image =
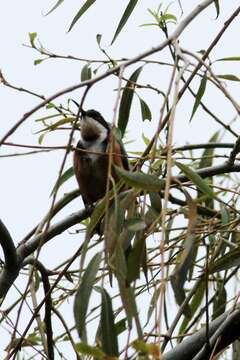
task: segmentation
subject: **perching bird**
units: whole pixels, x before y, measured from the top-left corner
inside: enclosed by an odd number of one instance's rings
[[[85,111],[81,109],[80,126],[80,130],[81,134],[80,139],[74,152],[74,170],[85,206],[92,206],[95,202],[103,197],[106,192],[108,172],[109,154],[110,127],[99,112],[92,110]],[[112,133],[112,164],[128,170],[129,166],[126,153],[123,146]],[[115,181],[119,180],[112,166],[111,174]]]

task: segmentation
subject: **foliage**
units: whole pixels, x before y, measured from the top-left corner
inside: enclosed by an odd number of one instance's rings
[[[38,352],[43,357],[51,359],[58,353],[61,342],[67,343],[70,349],[62,356],[69,358],[115,359],[119,358],[176,359],[193,359],[192,355],[181,357],[182,340],[187,334],[192,342],[200,329],[205,324],[206,334],[201,341],[196,337],[194,359],[212,358],[214,352],[224,352],[229,344],[234,344],[235,357],[240,345],[234,342],[240,335],[237,329],[227,341],[225,332],[230,309],[235,308],[239,298],[234,289],[240,264],[239,241],[239,180],[236,173],[240,168],[237,158],[240,148],[240,142],[234,122],[229,123],[218,111],[217,106],[206,101],[213,88],[219,92],[224,102],[231,105],[238,117],[240,108],[226,83],[238,82],[239,78],[229,66],[233,62],[238,62],[240,57],[227,53],[216,59],[211,52],[215,44],[224,47],[221,36],[240,13],[240,7],[233,13],[205,49],[196,53],[181,47],[181,33],[209,5],[217,11],[216,22],[221,11],[221,1],[201,1],[186,18],[179,22],[178,16],[181,6],[160,4],[157,10],[146,9],[146,16],[151,16],[155,22],[141,24],[141,28],[148,32],[150,26],[161,34],[159,45],[154,47],[149,40],[149,51],[130,59],[114,59],[109,48],[102,45],[102,35],[96,34],[96,46],[105,60],[87,59],[53,53],[42,45],[36,32],[30,33],[28,46],[42,56],[33,63],[38,66],[50,59],[83,62],[78,85],[47,98],[11,84],[0,74],[3,85],[42,98],[42,103],[27,113],[0,141],[0,145],[8,145],[7,138],[29,117],[42,107],[45,115],[35,117],[37,145],[32,147],[37,151],[64,150],[65,155],[50,195],[51,207],[46,215],[16,247],[5,225],[0,222],[0,243],[3,249],[4,261],[0,275],[0,293],[4,306],[6,293],[19,275],[27,289],[3,309],[1,323],[6,325],[14,312],[21,313],[25,298],[31,296],[33,307],[31,317],[24,331],[20,331],[18,321],[12,322],[12,331],[7,349],[9,358],[15,355],[23,359],[30,349],[31,356]],[[135,126],[150,126],[150,137],[143,132],[144,148],[137,145],[129,155],[131,166],[129,171],[115,167],[119,181],[113,185],[109,175],[110,191],[93,208],[79,211],[52,224],[53,217],[80,195],[77,189],[60,197],[61,192],[74,176],[73,167],[66,166],[66,160],[75,148],[73,139],[79,130],[79,106],[85,106],[85,101],[95,84],[104,86],[103,79],[109,77],[117,80],[116,101],[114,116],[115,133],[127,144],[133,113],[139,112],[141,120]],[[40,248],[74,225],[76,231],[63,237],[75,236],[82,245],[71,257],[55,268],[46,269],[39,259]],[[190,137],[185,145],[175,146],[172,132],[178,121],[183,121],[179,102],[187,97],[187,124],[189,128],[199,121],[205,133],[205,143],[194,144]],[[115,47],[126,28],[137,12],[138,1],[129,0],[111,37]],[[82,3],[70,25],[69,31],[75,31],[83,16],[87,17],[100,1],[88,1]],[[168,86],[149,81],[147,71],[151,66],[160,71],[163,67],[167,69]],[[56,138],[60,130],[68,135],[64,147],[45,145],[49,137]],[[207,133],[204,122],[207,118],[215,121],[214,134]],[[79,104],[67,93],[84,88]],[[54,326],[55,319],[59,320],[65,330],[60,334],[56,334]],[[149,98],[149,91],[157,97],[157,113]],[[65,3],[60,0],[48,12],[49,16]],[[64,305],[74,317],[74,325],[64,313]],[[163,49],[169,51],[168,62],[161,58]],[[225,65],[226,73],[218,74],[221,63]],[[62,105],[57,100],[59,95],[66,95]],[[186,94],[186,89],[193,95],[190,101]],[[133,69],[126,75],[126,69],[132,65]]]

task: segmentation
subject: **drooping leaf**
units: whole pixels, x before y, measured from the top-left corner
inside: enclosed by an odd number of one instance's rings
[[[149,195],[151,204],[151,208],[155,211],[160,215],[160,214],[162,210],[162,205],[161,198],[159,194],[160,193],[153,192],[149,192]]]
[[[194,314],[196,313],[204,298],[204,297],[206,286],[204,279],[203,277],[203,279],[200,283],[195,293],[189,306],[190,308],[190,314]],[[192,319],[192,316],[186,316],[185,314],[185,316],[179,330],[179,335],[180,335],[184,334],[187,327],[189,323]]]
[[[129,284],[139,278],[140,274],[140,268],[141,266],[144,253],[145,245],[145,239],[144,235],[142,231],[141,231],[136,234],[134,243],[127,260],[127,280]]]
[[[106,201],[105,199],[101,199],[97,204],[91,216],[91,219],[87,230],[90,235],[94,230],[97,225],[101,219],[105,212],[106,206]]]
[[[34,60],[34,64],[35,66],[40,64],[47,58],[41,58],[43,59],[38,59]]]
[[[235,75],[231,74],[225,74],[221,75],[217,75],[218,78],[226,80],[235,81],[239,82],[240,80],[240,78]]]
[[[202,157],[200,161],[199,168],[204,168],[212,166],[213,162],[214,148],[206,148],[203,152],[201,157]],[[201,202],[204,206],[204,204],[209,208],[214,209],[214,202],[212,198],[208,198]],[[218,138],[219,134],[219,133],[217,130],[209,140],[208,142],[210,143],[212,142],[216,142]],[[208,178],[209,183],[213,184],[213,177],[209,177],[211,178]],[[201,191],[200,190],[198,196],[201,197],[202,195]]]
[[[185,195],[187,203],[189,208],[188,215],[188,225],[186,235],[184,242],[184,247],[179,257],[178,262],[171,277],[171,282],[177,304],[181,305],[185,299],[185,292],[184,287],[186,280],[188,272],[193,265],[192,258],[194,246],[195,232],[195,228],[197,220],[197,208],[196,204],[186,190],[182,189]],[[185,316],[190,316],[191,312],[189,306],[186,306],[184,312]]]
[[[55,123],[45,127],[45,128],[39,131],[38,133],[48,131],[53,131],[59,127],[66,124],[72,123],[75,119],[74,117],[68,117],[61,119]]]
[[[87,65],[86,63],[82,69],[81,74],[81,82],[88,80],[90,80],[92,76],[91,68],[89,63],[87,63]]]
[[[29,33],[29,37],[30,43],[33,48],[35,48],[35,41],[37,37],[37,33],[35,32],[31,32],[33,33]]]
[[[206,148],[203,152],[201,156],[200,164],[199,165],[199,169],[202,168],[208,167],[212,166],[213,162],[213,158],[212,157],[214,153],[214,148]],[[208,143],[213,143],[217,141],[219,136],[219,131],[218,131],[214,133],[208,141]]]
[[[129,18],[134,9],[137,4],[138,0],[130,0],[124,12],[124,13],[121,18],[115,33],[111,43],[112,45],[121,31]]]
[[[88,9],[89,7],[93,5],[96,0],[87,0],[84,4],[80,9],[74,18],[69,28],[68,32],[71,31],[71,30],[76,23],[80,18]]]
[[[196,97],[192,112],[190,119],[190,121],[191,121],[194,115],[197,110],[203,96],[205,92],[207,80],[207,74],[205,73],[200,83],[200,85],[196,95]]]
[[[75,347],[77,351],[78,352],[83,355],[91,356],[92,357],[99,360],[104,359],[106,355],[100,348],[95,346],[91,346],[85,343],[81,342],[76,344],[75,343]]]
[[[122,169],[118,167],[115,167],[118,176],[128,185],[138,189],[143,189],[143,190],[156,192],[160,191],[163,187],[165,183],[164,181],[159,179],[158,177],[153,174],[147,174],[140,172],[133,172]]]
[[[190,180],[196,185],[199,190],[200,190],[205,194],[212,198],[216,197],[215,196],[213,191],[212,190],[200,175],[186,165],[178,162],[175,162],[175,163],[179,168],[187,177]]]
[[[215,292],[214,300],[213,305],[213,311],[212,320],[216,319],[218,317],[223,313],[225,312],[227,303],[227,295],[226,288],[225,288],[223,280],[220,275],[218,275],[217,280],[217,288]]]
[[[51,192],[50,196],[52,196],[63,183],[64,183],[70,178],[74,175],[74,171],[73,167],[71,167],[65,171],[60,178],[58,182],[59,183],[56,183]]]
[[[101,40],[102,38],[102,34],[97,34],[96,37],[97,42],[100,47]]]
[[[64,1],[65,0],[58,0],[56,4],[46,13],[46,16],[50,14],[51,13],[61,5]]]
[[[156,308],[156,307],[160,293],[161,289],[161,285],[160,287],[156,288],[151,299],[150,304],[148,310],[147,319],[146,323],[144,327],[146,327],[148,324],[154,311]]]
[[[116,323],[115,324],[116,334],[119,335],[127,329],[126,324],[126,320],[128,319],[124,318],[120,320]]]
[[[74,302],[74,316],[77,330],[80,338],[86,339],[86,332],[85,328],[86,324],[86,319],[87,311],[91,293],[95,282],[96,275],[98,271],[101,261],[102,253],[97,253],[91,260],[88,265],[84,273],[77,291]]]
[[[131,106],[134,92],[134,84],[137,80],[140,73],[141,73],[142,67],[143,66],[141,66],[133,72],[133,73],[130,77],[123,91],[122,95],[119,109],[118,122],[118,127],[120,130],[123,138],[128,123]]]
[[[102,348],[106,355],[110,356],[114,356],[118,357],[119,353],[118,348],[118,342],[115,325],[114,320],[114,316],[111,299],[109,295],[105,289],[101,288],[101,295],[102,299],[101,306],[101,316],[100,320],[101,334],[101,338]]]
[[[141,108],[142,120],[147,120],[151,121],[152,117],[150,109],[146,102],[141,98],[139,98]]]
[[[39,136],[38,141],[38,142],[40,146],[43,142],[44,138],[47,133],[48,132],[45,132],[43,133]]]
[[[216,9],[217,16],[215,17],[218,18],[220,11],[219,0],[214,0],[214,4]]]
[[[237,249],[230,250],[227,254],[223,255],[212,264],[211,265],[209,269],[209,273],[213,273],[221,271],[230,269],[237,266],[240,266],[240,253],[239,248],[235,248]]]
[[[228,57],[222,58],[215,60],[215,62],[224,61],[240,61],[240,56],[231,56],[233,57]]]

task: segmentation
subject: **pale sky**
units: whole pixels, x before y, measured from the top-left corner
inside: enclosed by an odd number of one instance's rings
[[[84,63],[68,60],[48,60],[35,67],[33,61],[42,57],[39,53],[22,45],[29,43],[28,32],[36,32],[43,46],[54,53],[65,55],[72,55],[89,59],[103,59],[97,45],[96,34],[102,34],[102,44],[113,58],[132,57],[164,41],[163,34],[155,27],[139,27],[144,23],[153,22],[146,8],[156,9],[160,2],[153,0],[142,0],[113,46],[109,46],[119,20],[129,0],[120,1],[99,1],[83,16],[69,34],[67,30],[80,5],[79,1],[66,1],[54,12],[48,16],[43,15],[57,2],[48,0],[36,1],[27,0],[19,1],[0,2],[0,41],[1,47],[0,68],[8,81],[13,85],[21,87],[49,96],[62,89],[79,82],[81,70]],[[16,244],[46,214],[51,200],[49,196],[56,179],[63,155],[62,151],[31,156],[1,159],[0,213]],[[182,36],[180,45],[194,52],[202,49],[206,49],[226,20],[239,4],[237,0],[220,1],[221,11],[219,19],[215,21],[216,13],[213,5],[203,12],[186,30]],[[191,96],[187,95],[177,108],[174,135],[174,144],[183,145],[188,141],[192,143],[207,142],[216,129],[215,123],[199,110],[189,128],[189,120],[193,104]],[[138,92],[149,105],[152,111],[153,119],[151,123],[142,121],[138,102],[135,98],[128,129],[127,140],[136,140],[131,144],[127,145],[127,149],[138,151],[144,147],[140,137],[143,132],[150,137],[153,133],[158,119],[158,114],[162,98],[149,91],[143,90]],[[0,86],[1,120],[0,138],[26,112],[40,102],[37,98]],[[87,97],[85,108],[94,108],[100,111],[108,121],[112,120],[114,106],[116,97],[117,79],[112,78],[103,81],[94,86]],[[51,241],[42,251],[41,258],[47,267],[52,268],[72,254],[78,248],[81,235],[70,236],[66,233]],[[239,56],[239,19],[235,21],[211,54],[211,60],[228,56]],[[210,87],[203,101],[227,123],[234,117],[235,113],[231,104],[225,101],[221,93]],[[9,140],[17,143],[38,144],[38,136],[34,134],[40,127],[34,120],[47,113],[42,110],[27,120]],[[145,69],[139,80],[140,83],[149,83],[166,90],[169,80],[169,70],[152,65]],[[239,63],[219,63],[214,67],[215,73],[233,73],[240,76]],[[65,145],[67,138],[67,134],[55,132],[46,137],[43,145]],[[53,221],[60,219],[83,206],[78,198]],[[196,0],[181,0],[185,16],[197,4]],[[76,188],[76,180],[70,179],[59,192],[59,198],[66,192]],[[239,97],[239,83],[226,82],[228,88],[237,101]],[[169,59],[168,50],[158,53],[153,57],[162,61]],[[176,0],[170,9],[181,21],[179,8]],[[6,345],[5,336],[1,334],[0,349],[0,358],[3,358],[3,350]],[[16,148],[4,147],[1,154],[18,152]],[[78,101],[82,91],[77,91],[68,96]],[[132,66],[126,70],[125,75],[129,76],[137,66]],[[67,97],[56,99],[56,103],[65,102]],[[72,308],[68,307],[69,317],[72,317]],[[163,0],[163,8],[171,2]],[[196,79],[194,83],[197,89],[199,83]],[[14,295],[10,292],[8,296],[11,300]],[[69,157],[67,167],[72,165]],[[238,127],[235,123],[234,127],[238,132]],[[17,283],[23,289],[25,285]],[[230,136],[227,141],[234,141]]]

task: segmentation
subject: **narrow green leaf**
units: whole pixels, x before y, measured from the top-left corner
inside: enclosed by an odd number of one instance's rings
[[[124,13],[121,18],[115,33],[111,43],[111,46],[123,28],[127,21],[134,9],[137,4],[138,0],[130,0],[124,12]]]
[[[160,215],[161,211],[162,211],[162,207],[161,196],[160,197],[159,193],[154,192],[150,192],[149,194],[151,205],[151,207],[154,211]]]
[[[190,304],[190,312],[191,314],[195,314],[197,311],[203,300],[205,292],[206,286],[205,282],[202,280],[199,285],[194,295]],[[179,330],[179,335],[183,335],[189,323],[192,319],[192,316],[185,316]]]
[[[38,143],[41,145],[43,142],[44,138],[47,133],[48,132],[44,132],[44,133],[40,135],[38,139]]]
[[[138,77],[142,70],[142,66],[141,66],[133,72],[133,73],[129,79],[123,91],[122,95],[119,109],[118,122],[118,127],[120,130],[123,138],[128,123],[131,106],[134,92],[134,83],[137,81]]]
[[[207,74],[205,73],[200,83],[200,85],[196,95],[196,97],[192,112],[190,119],[190,121],[191,121],[196,111],[197,110],[203,96],[206,88],[207,78]]]
[[[214,4],[216,9],[216,14],[217,12],[216,20],[218,18],[220,11],[219,0],[214,0]]]
[[[46,15],[46,16],[53,12],[56,8],[57,10],[57,6],[58,7],[65,1],[63,0],[58,0],[56,4],[50,9],[51,10],[47,12]]]
[[[102,348],[106,355],[110,356],[114,356],[118,357],[119,353],[118,348],[118,343],[115,325],[114,322],[114,316],[111,299],[109,295],[105,289],[101,288],[101,294],[102,298],[101,307],[101,316],[100,320],[101,332],[101,336]]]
[[[214,300],[213,305],[213,311],[212,320],[216,319],[218,317],[225,312],[227,303],[227,295],[226,288],[225,288],[223,280],[220,275],[218,275],[216,283],[217,283],[217,288],[215,292]]]
[[[160,17],[160,22],[165,21],[163,22],[167,22],[169,19],[171,22],[171,19],[173,23],[176,23],[177,21],[177,19],[175,15],[168,13],[164,14]]]
[[[127,287],[119,282],[119,287],[122,304],[126,313],[127,318],[128,322],[128,327],[131,328],[132,328],[132,319],[135,318],[135,319],[138,318],[137,309],[134,292],[132,288],[129,286]]]
[[[118,176],[128,185],[138,189],[143,189],[143,190],[156,192],[160,191],[163,187],[165,183],[164,180],[161,180],[156,176],[152,174],[147,174],[140,172],[135,172],[127,171],[118,167],[115,167]]]
[[[156,308],[158,300],[160,294],[161,286],[157,288],[156,288],[151,299],[150,304],[148,309],[147,320],[145,325],[143,326],[145,327],[147,326],[150,320],[153,313]]]
[[[116,334],[119,335],[127,329],[126,324],[126,320],[128,319],[124,318],[120,320],[115,324]]]
[[[58,182],[59,183],[56,183],[51,192],[50,196],[51,196],[58,190],[61,185],[74,175],[74,171],[73,167],[71,167],[65,171],[62,175]]]
[[[41,58],[43,59],[38,59],[34,60],[34,64],[35,66],[38,65],[43,62],[46,58]]]
[[[213,157],[215,149],[214,148],[210,149],[207,148],[203,151],[201,161],[200,159],[199,169],[212,166],[213,162]],[[210,199],[208,198],[201,201],[201,204],[206,206],[212,209],[214,209],[214,202],[212,198]],[[208,142],[210,143],[212,142],[216,142],[218,138],[219,134],[219,133],[217,130],[209,140]],[[209,177],[208,179],[209,183],[213,184],[213,177]],[[197,196],[201,198],[202,197],[202,193],[200,190]]]
[[[187,191],[183,189],[183,191],[186,197],[187,203],[189,208],[188,215],[188,225],[187,230],[186,237],[183,244],[184,245],[183,250],[178,257],[179,259],[174,271],[173,275],[171,277],[171,283],[177,303],[180,305],[182,304],[186,297],[184,287],[187,277],[187,273],[189,272],[193,265],[192,261],[194,248],[195,232],[195,228],[197,220],[197,207],[195,203]],[[184,312],[185,316],[190,316],[191,314],[189,306],[186,306]]]
[[[84,65],[81,72],[81,82],[88,80],[90,80],[92,76],[91,68],[89,63],[88,63]]]
[[[175,163],[179,168],[187,177],[190,180],[197,186],[199,190],[200,190],[205,194],[212,198],[216,197],[215,196],[213,191],[201,177],[201,176],[189,167],[186,165],[176,162]]]
[[[145,101],[141,98],[139,98],[140,102],[141,110],[142,118],[143,122],[144,120],[148,120],[151,121],[152,117],[150,109]]]
[[[59,127],[66,124],[71,123],[76,119],[73,117],[67,117],[69,118],[64,118],[59,120],[55,123],[50,125],[39,131],[37,133],[48,131],[53,131]],[[36,121],[38,121],[37,119]],[[44,121],[43,122],[44,124]]]
[[[90,235],[94,230],[97,225],[101,219],[105,212],[106,206],[106,201],[105,199],[101,199],[97,204],[91,216],[89,225],[88,226],[87,230]]]
[[[102,34],[97,34],[96,37],[97,42],[100,47],[101,40],[102,38]]]
[[[93,357],[93,358],[101,360],[101,359],[105,358],[105,354],[106,355],[100,348],[95,346],[91,346],[85,343],[82,342],[80,343],[75,344],[75,347],[78,353],[79,352],[81,354]]]
[[[145,245],[145,238],[143,232],[141,231],[136,234],[134,243],[133,248],[132,248],[127,260],[127,280],[129,284],[139,278],[140,274],[140,266],[141,266],[144,253]]]
[[[240,79],[240,78],[232,74],[226,74],[222,75],[217,75],[217,77],[223,79],[233,81],[238,81],[239,83]]]
[[[98,271],[101,261],[102,253],[97,253],[91,260],[88,265],[84,273],[77,291],[74,302],[74,316],[77,330],[80,338],[85,338],[85,328],[87,311],[91,293],[95,282],[96,275]]]
[[[199,169],[202,168],[208,167],[212,166],[213,162],[213,158],[212,157],[214,153],[214,148],[210,149],[206,148],[203,152],[201,157],[202,157],[199,165]],[[218,131],[214,133],[208,141],[208,143],[212,143],[217,142],[219,135],[219,131]]]
[[[222,257],[218,259],[210,266],[209,273],[213,273],[224,270],[227,270],[237,266],[240,266],[240,253],[239,248],[237,248],[230,251],[226,254],[222,256]]]
[[[224,61],[240,61],[240,56],[231,56],[233,57],[228,57],[222,58],[215,60],[215,62]]]
[[[93,5],[96,0],[87,0],[84,4],[80,9],[74,18],[69,28],[68,32],[71,31],[71,30],[75,24],[80,18],[88,9],[89,7]]]
[[[35,41],[37,37],[37,33],[35,32],[31,32],[33,33],[29,33],[29,37],[30,43],[33,48],[35,48]]]

